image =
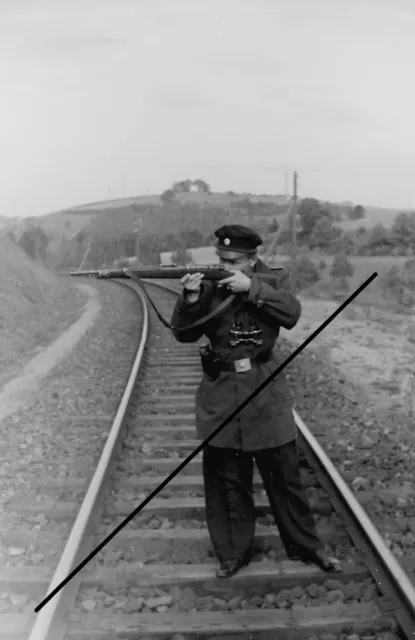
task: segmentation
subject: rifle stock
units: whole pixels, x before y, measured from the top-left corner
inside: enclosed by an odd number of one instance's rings
[[[170,266],[129,268],[107,269],[84,271],[71,271],[70,276],[87,276],[100,279],[123,278],[128,278],[128,270],[141,278],[148,279],[180,279],[187,274],[203,273],[203,278],[207,280],[221,280],[234,275],[220,266],[206,265],[208,266],[194,266],[190,267],[180,266]],[[271,270],[277,270],[281,268],[275,267]]]

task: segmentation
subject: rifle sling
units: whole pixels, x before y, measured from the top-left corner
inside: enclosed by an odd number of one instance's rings
[[[232,294],[228,297],[215,309],[193,323],[183,327],[177,328],[170,324],[161,314],[157,309],[154,303],[150,297],[145,287],[144,283],[138,275],[128,269],[126,272],[129,277],[133,280],[141,287],[154,310],[158,318],[166,328],[179,332],[191,330],[206,323],[224,311],[233,302],[237,295]]]

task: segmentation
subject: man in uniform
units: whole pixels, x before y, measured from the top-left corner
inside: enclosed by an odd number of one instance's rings
[[[292,399],[285,375],[281,372],[230,422],[203,448],[203,469],[207,525],[215,553],[220,563],[216,577],[230,577],[250,561],[255,525],[255,517],[253,497],[253,457],[257,464],[283,544],[290,558],[318,564],[324,571],[341,571],[338,559],[328,557],[316,532],[315,525],[300,475],[296,438],[296,426],[292,412]],[[292,330],[301,315],[301,304],[289,290],[289,274],[283,269],[272,271],[257,257],[257,247],[263,242],[256,232],[242,225],[227,225],[217,230],[216,251],[222,265],[234,275],[215,283],[202,280],[202,274],[188,274],[182,278],[183,291],[176,304],[171,322],[175,328],[182,328],[193,323],[219,306],[230,293],[237,294],[230,307],[200,327],[173,333],[179,342],[195,342],[205,335],[210,343],[201,352],[204,375],[196,394],[196,425],[198,436],[204,441],[233,412],[240,406],[278,366],[273,350],[281,327]]]

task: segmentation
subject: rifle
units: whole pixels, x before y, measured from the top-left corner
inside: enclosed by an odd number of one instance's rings
[[[161,265],[159,267],[153,266],[148,267],[130,268],[106,269],[86,271],[70,271],[70,276],[87,276],[100,279],[127,278],[131,278],[131,273],[139,278],[150,279],[180,279],[187,274],[203,273],[203,279],[214,281],[224,279],[233,275],[233,274],[220,265],[209,265],[193,266],[189,267],[172,265],[167,266]],[[269,267],[273,270],[281,269],[281,267]]]
[[[234,301],[236,295],[232,294],[225,299],[219,306],[202,318],[185,327],[175,328],[167,321],[163,317],[159,312],[147,292],[141,279],[180,279],[187,274],[203,273],[203,279],[214,281],[222,280],[233,275],[233,274],[220,265],[215,266],[209,265],[204,266],[180,267],[173,265],[165,266],[161,265],[157,267],[122,268],[114,269],[107,269],[87,271],[71,271],[70,276],[86,276],[99,279],[107,279],[130,278],[140,285],[162,324],[166,327],[178,333],[201,326],[220,314]],[[261,274],[264,279],[270,278],[270,274]],[[273,267],[272,270],[277,270],[283,267]]]

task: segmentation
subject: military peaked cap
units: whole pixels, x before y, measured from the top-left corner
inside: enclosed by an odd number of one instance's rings
[[[217,249],[221,251],[240,253],[254,253],[258,246],[262,244],[262,240],[258,233],[251,229],[242,225],[226,225],[215,231],[218,241],[216,245]]]

